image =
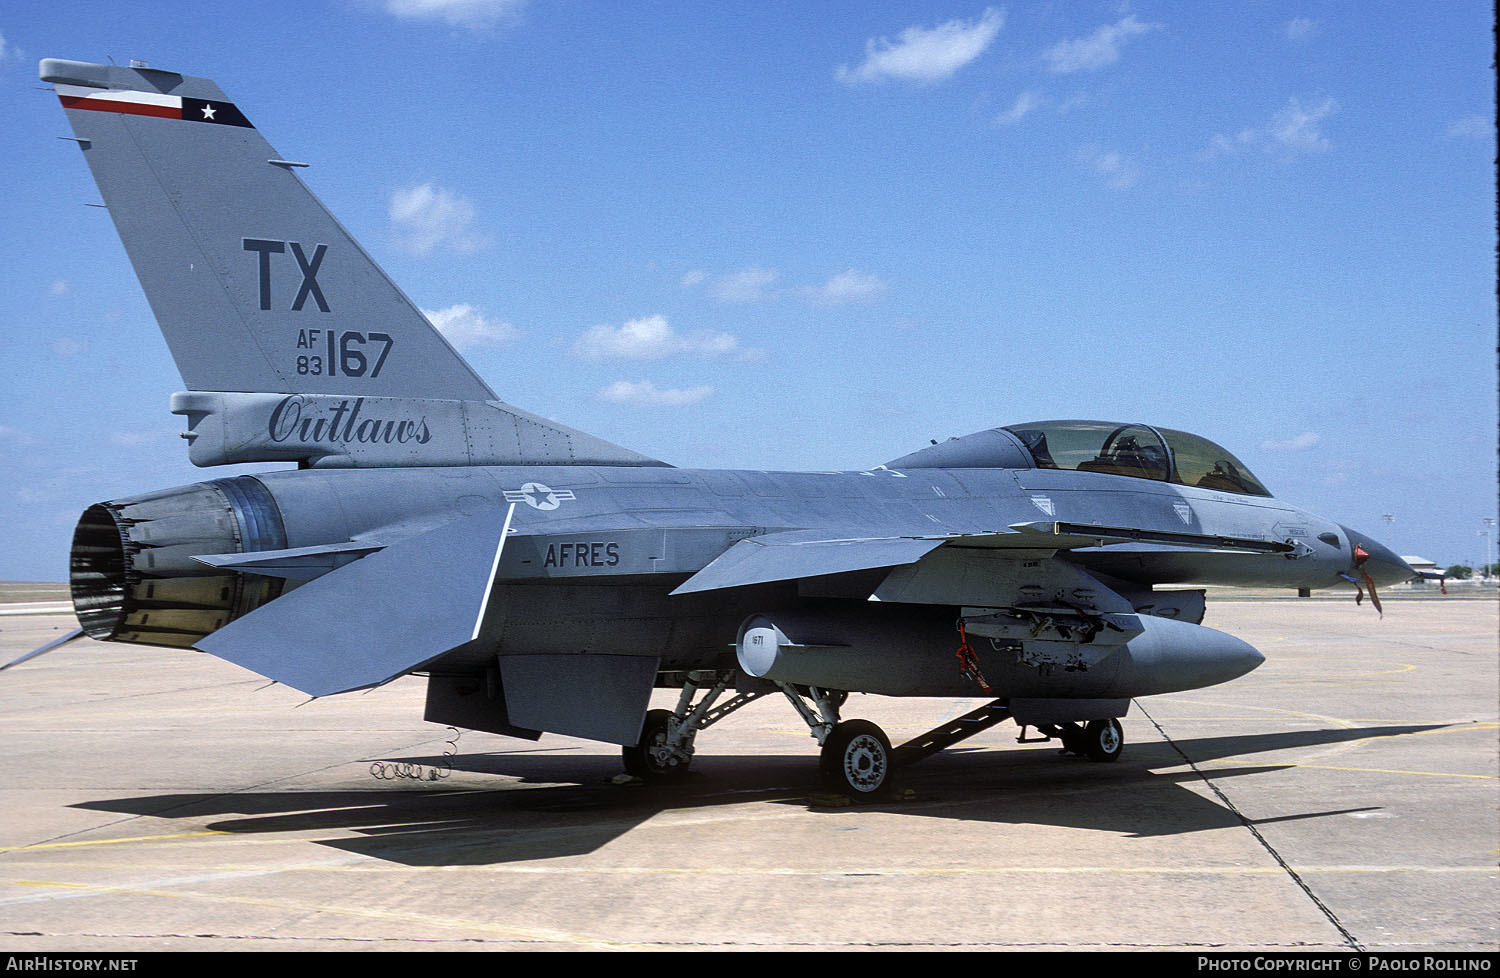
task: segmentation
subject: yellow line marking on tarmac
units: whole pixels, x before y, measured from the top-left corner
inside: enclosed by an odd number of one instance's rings
[[[1323,715],[1270,706],[1258,706],[1251,704],[1226,704],[1221,701],[1204,699],[1195,697],[1179,697],[1177,702],[1240,710],[1244,710],[1316,720],[1336,725],[1351,730],[1355,724],[1349,721]],[[1163,724],[1173,722],[1179,718],[1168,716],[1157,716],[1156,719]],[[1243,717],[1222,717],[1222,719],[1248,719]]]
[[[15,885],[51,888],[105,895],[143,896],[219,904],[231,904],[285,911],[324,913],[350,917],[410,923],[493,935],[523,941],[571,944],[610,949],[661,949],[655,946],[639,944],[544,929],[505,927],[481,921],[281,899],[242,897],[194,892],[120,886],[95,885],[54,881],[14,880]]]
[[[110,845],[125,843],[147,842],[208,836],[228,835],[235,834],[216,830],[206,830],[206,831],[124,838],[51,843],[41,843],[19,846],[0,847],[0,852],[17,852],[35,850]]]
[[[943,877],[1025,875],[1089,875],[1282,876],[1286,870],[1278,865],[1248,866],[1015,866],[871,867],[670,867],[648,866],[601,867],[515,866],[455,866],[433,867],[443,872],[512,875],[600,876],[807,877],[877,876],[886,877]],[[188,898],[210,902],[228,902],[285,909],[311,910],[354,916],[372,916],[384,919],[440,923],[449,919],[424,915],[285,900],[235,896],[122,885],[101,885],[55,881],[13,879],[2,882],[10,885],[80,891],[97,895],[116,894]],[[1492,865],[1442,866],[1400,864],[1396,865],[1314,865],[1293,867],[1297,872],[1351,874],[1408,873],[1439,874],[1498,874],[1500,869]],[[327,871],[329,867],[288,867],[308,871]],[[454,926],[469,926],[472,922],[456,919],[448,921]],[[400,873],[402,867],[377,867],[383,872]]]
[[[1361,767],[1353,767],[1290,762],[1277,766],[1365,773],[1382,773],[1402,775],[1410,775],[1491,780],[1500,780],[1500,777],[1493,775],[1471,774],[1452,772],[1420,771]],[[1244,761],[1215,760],[1207,763],[1226,765],[1242,765]]]
[[[1449,734],[1500,729],[1500,722],[1479,722],[1448,726],[1441,728],[1393,734],[1379,734],[1369,737],[1352,740],[1327,753],[1335,754],[1344,753],[1373,742],[1391,739],[1439,734]],[[1403,775],[1464,778],[1487,780],[1500,780],[1498,776],[1492,775],[1450,772],[1342,766],[1289,761],[1278,766],[1369,773],[1385,773]],[[1242,755],[1235,758],[1218,758],[1200,762],[1217,765],[1242,765],[1248,755]],[[1325,718],[1349,729],[1356,729],[1351,723]]]
[[[1378,734],[1349,741],[1325,753],[1330,754],[1346,753],[1373,742],[1409,737],[1500,729],[1500,722],[1478,722],[1451,725],[1440,728],[1392,734]],[[1339,766],[1292,761],[1282,762],[1277,766],[1369,773],[1465,778],[1488,780],[1500,780],[1497,776],[1491,775],[1450,772]],[[1241,755],[1234,758],[1218,758],[1200,762],[1217,765],[1236,765],[1243,764],[1248,755]],[[1349,729],[1357,729],[1352,723],[1329,718],[1322,718]]]
[[[1222,867],[1178,867],[1168,866],[1122,867],[1083,866],[1068,867],[1008,866],[974,867],[869,867],[810,869],[791,867],[589,867],[505,867],[503,871],[511,874],[558,875],[577,874],[581,875],[786,876],[859,876],[872,875],[897,877],[988,876],[1014,874],[1037,875],[1158,875],[1163,874],[1225,876],[1248,875],[1285,875],[1281,866],[1268,865],[1257,867],[1226,866]],[[1344,873],[1422,872],[1427,873],[1500,873],[1495,866],[1463,866],[1441,867],[1407,865],[1393,866],[1359,866],[1292,867],[1301,872]],[[488,867],[443,867],[463,871],[471,871]]]

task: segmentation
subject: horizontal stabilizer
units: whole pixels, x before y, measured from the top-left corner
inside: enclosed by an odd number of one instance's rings
[[[0,672],[61,647],[79,638],[86,637],[83,629],[79,628],[30,652],[23,655],[0,666]]]
[[[305,584],[200,640],[196,647],[315,697],[377,685],[406,673],[476,638],[510,515],[496,512],[463,519],[396,543]]]
[[[218,568],[292,580],[307,581],[320,577],[351,562],[383,548],[383,544],[349,542],[345,543],[278,550],[223,554],[194,555],[193,560]]]
[[[735,544],[671,593],[682,594],[867,570],[911,563],[943,544],[944,539],[904,537],[829,539],[808,531],[789,531],[747,538]]]

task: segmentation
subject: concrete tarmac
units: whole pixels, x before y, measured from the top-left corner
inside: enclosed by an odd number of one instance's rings
[[[816,794],[816,746],[785,700],[760,700],[700,735],[692,776],[668,789],[610,783],[620,769],[617,748],[547,734],[536,745],[471,731],[458,736],[421,720],[424,681],[410,677],[375,691],[313,701],[204,654],[80,641],[0,674],[0,734],[8,773],[0,784],[0,947],[7,951],[285,950],[1112,949],[1495,951],[1500,947],[1500,657],[1495,599],[1388,599],[1384,619],[1346,599],[1211,600],[1206,623],[1248,640],[1268,656],[1259,670],[1226,686],[1136,701],[1124,723],[1128,746],[1114,765],[1060,757],[1055,744],[1017,744],[1009,722],[901,773],[911,796],[870,806],[832,807]],[[843,714],[878,721],[898,743],[982,701],[851,696]],[[71,616],[34,615],[0,619],[0,659],[7,661],[74,628]]]

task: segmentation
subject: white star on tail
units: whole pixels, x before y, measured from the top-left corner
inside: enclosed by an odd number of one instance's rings
[[[214,118],[215,109],[210,105],[205,105],[202,110],[204,119],[207,120],[213,120]]]

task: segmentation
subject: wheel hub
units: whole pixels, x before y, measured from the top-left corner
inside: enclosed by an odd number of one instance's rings
[[[887,766],[887,761],[883,747],[875,737],[864,733],[852,740],[844,752],[843,765],[846,778],[851,787],[861,791],[870,791],[876,789],[884,782]]]

